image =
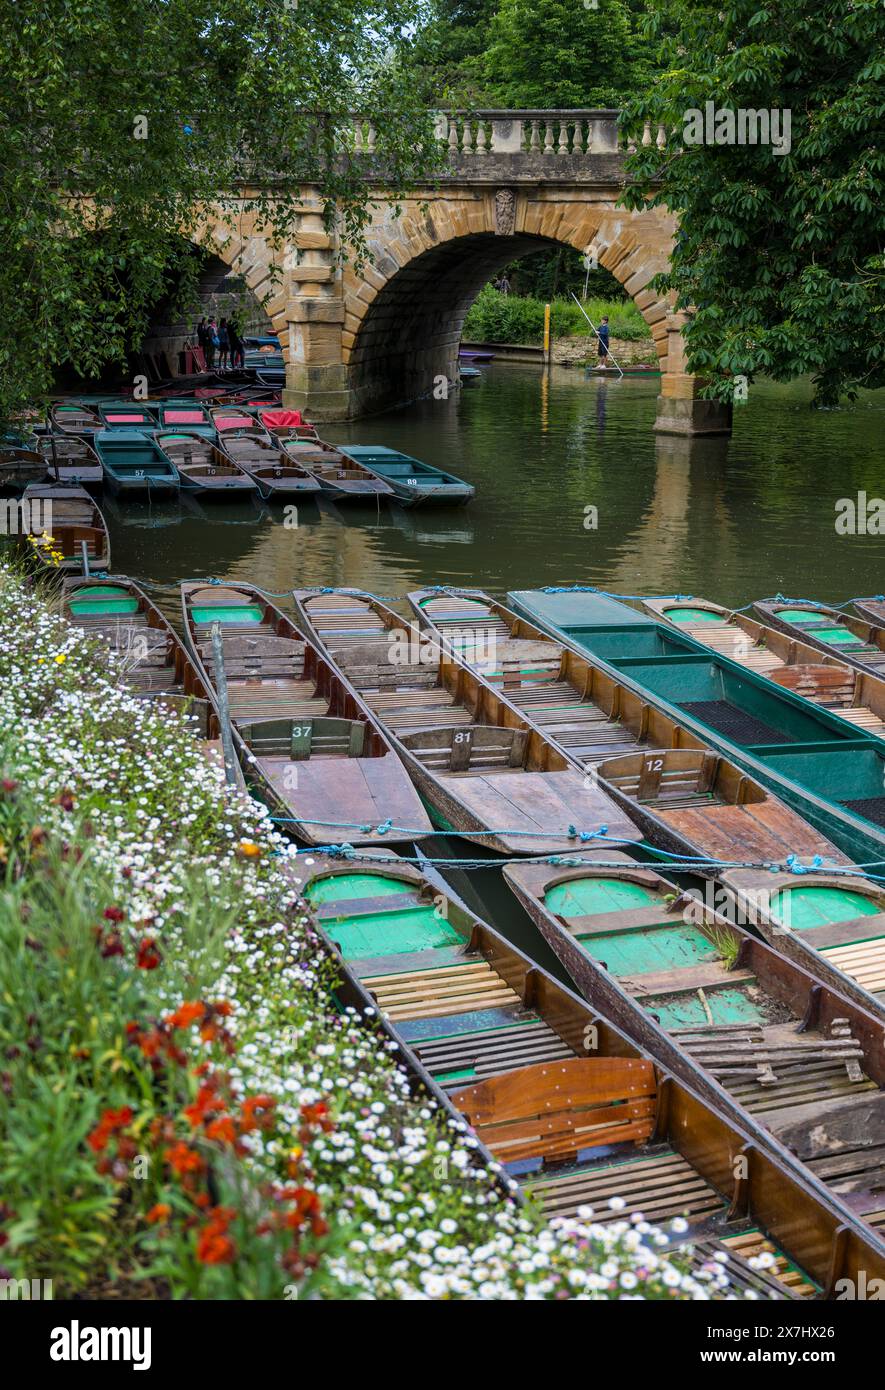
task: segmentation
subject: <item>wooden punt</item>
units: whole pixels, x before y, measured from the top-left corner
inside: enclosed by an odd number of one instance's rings
[[[215,690],[215,664],[210,633],[216,622],[220,626],[231,719],[244,772],[282,816],[292,818],[287,828],[310,845],[346,842],[355,845],[418,840],[432,828],[421,803],[390,743],[369,709],[310,642],[305,640],[292,621],[251,585],[235,583],[209,586],[187,582],[181,586],[184,630],[200,676],[209,690]]]
[[[766,627],[744,614],[735,612],[704,599],[693,598],[687,602],[662,599],[644,600],[642,607],[650,614],[740,665],[765,677],[777,685],[834,713],[853,727],[885,739],[885,679],[849,665],[834,656],[830,656],[779,629]]]
[[[657,1052],[657,1031],[649,1027],[650,1019],[666,1032],[681,1055],[677,1074],[691,1083],[698,1072],[721,1086],[862,1216],[885,1234],[885,1045],[880,1018],[776,953],[701,900],[693,900],[655,872],[620,856],[597,851],[575,857],[568,867],[537,864],[506,866],[504,877],[590,1004],[640,1045],[671,1065],[673,1057]]]
[[[141,431],[117,428],[98,432],[94,437],[94,446],[102,464],[106,488],[115,495],[154,497],[179,493],[178,474],[170,461],[163,453],[152,436]]]
[[[273,446],[274,442],[273,436],[258,420],[253,412],[240,405],[210,406],[209,413],[220,444],[223,448],[228,439],[252,438],[260,440],[269,446]]]
[[[254,411],[261,424],[279,441],[300,439],[317,441],[319,437],[315,426],[304,420],[300,411],[287,410],[270,406],[266,401],[242,402],[249,405]]]
[[[860,727],[850,727],[833,711],[810,702],[700,644],[678,630],[601,595],[569,592],[519,591],[511,597],[520,614],[540,618],[554,638],[578,652],[594,666],[629,687],[695,736],[697,745],[714,748],[775,793],[858,864],[885,864],[885,751],[882,741]]]
[[[388,448],[377,446],[347,445],[336,446],[345,457],[390,485],[398,501],[405,506],[436,504],[463,505],[470,501],[476,493],[473,487],[454,475]]]
[[[56,401],[51,404],[49,414],[50,425],[60,433],[89,438],[102,427],[102,422],[97,411],[91,407],[75,401]]]
[[[103,472],[101,462],[96,452],[86,437],[70,434],[54,433],[37,438],[36,450],[44,458],[48,472],[48,479],[59,484],[80,486],[91,492],[100,490],[103,485]]]
[[[105,518],[92,497],[82,487],[32,484],[25,489],[22,501],[27,510],[28,535],[37,538],[45,534],[51,536],[53,549],[63,556],[57,563],[50,558],[47,547],[29,545],[37,559],[50,572],[76,572],[84,569],[83,552],[84,545],[89,569],[107,570],[110,564],[111,546]]]
[[[219,433],[219,443],[226,456],[252,479],[265,500],[283,501],[287,498],[315,494],[320,491],[320,483],[294,458],[289,455],[277,442],[270,439],[266,441],[257,435],[245,433]]]
[[[297,590],[294,595],[299,623],[324,648],[345,678],[358,692],[390,736],[438,827],[504,854],[562,853],[579,842],[579,833],[598,833],[604,825],[615,840],[636,841],[640,834],[625,814],[540,732],[518,716],[458,658],[418,639],[417,630],[379,601],[352,594],[316,595]],[[341,641],[328,629],[328,621],[344,625]]]
[[[205,405],[198,401],[171,400],[158,403],[156,407],[157,420],[160,430],[169,431],[178,431],[205,436],[214,442],[216,435],[216,429],[211,416]]]
[[[14,445],[5,445],[0,442],[0,490],[16,491],[29,485],[42,482],[47,476],[47,462],[39,451]]]
[[[181,489],[207,499],[233,499],[257,492],[257,483],[208,438],[197,433],[159,430],[154,435],[155,442],[172,464],[177,474]]]
[[[592,1221],[605,1224],[637,1214],[666,1229],[677,1216],[685,1220],[692,1245],[694,1268],[712,1258],[725,1258],[735,1292],[751,1288],[760,1298],[836,1297],[838,1280],[885,1270],[885,1246],[868,1210],[860,1217],[827,1172],[828,1191],[819,1172],[790,1153],[758,1119],[708,1073],[686,1065],[685,1053],[649,1018],[648,1031],[659,1051],[653,1055],[470,912],[440,879],[376,851],[367,862],[347,864],[317,856],[304,889],[318,922],[318,932],[339,958],[341,977],[336,993],[342,1004],[377,1013],[381,1035],[397,1046],[414,1093],[430,1097],[453,1118],[467,1118],[479,1141],[473,1161],[501,1164],[518,1186],[517,1197],[531,1196],[551,1220],[593,1210]],[[768,1272],[752,1269],[747,1260],[763,1251],[775,1257]],[[829,1161],[839,1171],[839,1154]]]
[[[879,597],[862,599],[853,600],[853,606],[863,620],[874,626],[885,627],[885,599]]]
[[[118,402],[99,402],[98,409],[102,429],[106,431],[121,430],[153,430],[157,428],[156,407],[142,403]]]
[[[885,626],[854,617],[826,605],[800,601],[765,600],[755,602],[752,606],[762,622],[779,629],[840,660],[880,676],[885,676]]]
[[[319,484],[322,491],[332,496],[337,503],[366,501],[373,498],[394,496],[393,488],[381,478],[374,475],[334,446],[316,438],[307,438],[300,435],[285,440],[283,446],[287,455],[299,463]]]
[[[459,650],[481,681],[500,696],[502,723],[527,721],[603,787],[655,845],[674,853],[729,865],[779,865],[779,869],[704,866],[703,875],[720,879],[770,945],[874,1011],[885,1008],[885,894],[863,875],[850,873],[851,860],[821,831],[739,766],[712,749],[705,739],[620,677],[616,670],[598,665],[478,591],[447,593],[425,590],[410,595],[411,606],[433,638]],[[817,856],[830,873],[816,873],[808,888],[787,865],[792,855],[807,865]]]

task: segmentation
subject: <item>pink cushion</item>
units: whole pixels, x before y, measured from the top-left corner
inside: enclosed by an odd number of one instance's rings
[[[255,421],[251,416],[239,414],[234,415],[216,416],[215,421],[216,427],[220,430],[235,428],[250,427],[254,427]]]
[[[164,411],[164,421],[168,423],[176,423],[180,424],[191,423],[203,424],[205,418],[202,410],[179,410],[172,409]]]
[[[301,426],[305,423],[300,411],[281,410],[277,411],[262,411],[261,418],[263,424],[270,429],[285,428]]]
[[[129,413],[121,414],[105,412],[105,418],[110,423],[127,423],[136,422],[149,423],[148,417],[141,413]]]

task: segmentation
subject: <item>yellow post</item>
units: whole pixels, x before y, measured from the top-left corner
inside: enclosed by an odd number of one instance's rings
[[[551,342],[550,332],[551,316],[551,305],[546,303],[544,313],[544,354],[545,362],[549,362],[550,358]]]

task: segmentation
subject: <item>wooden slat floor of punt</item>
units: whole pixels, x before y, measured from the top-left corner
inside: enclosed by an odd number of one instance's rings
[[[740,805],[712,802],[703,810],[656,805],[656,814],[709,856],[723,860],[745,859],[762,860],[781,859],[792,853],[805,857],[820,853],[831,863],[848,864],[849,860],[832,846],[819,832],[784,805],[771,799]]]
[[[379,1009],[392,1021],[451,1016],[458,1013],[522,1005],[520,997],[485,960],[448,967],[439,967],[364,978],[363,983],[376,999]]]
[[[149,627],[145,614],[138,612],[110,617],[106,615],[98,616],[72,615],[67,619],[71,624],[82,628],[91,637],[107,643],[123,664],[122,674],[126,684],[139,691],[171,691],[177,688],[174,665],[168,663],[169,643],[167,634],[162,629]]]
[[[542,1020],[532,1017],[526,1021],[499,1028],[485,1029],[411,1044],[420,1060],[441,1087],[447,1091],[460,1089],[466,1082],[482,1080],[527,1066],[574,1057],[572,1049]]]
[[[868,1077],[859,1082],[851,1082],[843,1063],[811,1063],[793,1073],[778,1074],[777,1065],[774,1070],[779,1076],[777,1083],[764,1085],[751,1079],[735,1080],[719,1077],[720,1081],[741,1104],[764,1122],[766,1112],[792,1106],[800,1106],[816,1101],[833,1100],[841,1096],[854,1096],[878,1088]]]
[[[885,720],[881,719],[870,707],[839,707],[825,706],[845,720],[869,733],[881,738],[885,738]]]
[[[855,942],[845,945],[822,949],[820,954],[869,992],[885,991],[885,937],[880,937],[872,940]],[[807,938],[810,944],[814,942],[813,931]]]
[[[745,633],[723,620],[722,622],[678,623],[678,630],[727,657],[736,661],[745,668],[764,674],[782,665],[782,661],[769,649],[748,644],[750,640]]]
[[[690,1222],[699,1222],[724,1213],[726,1205],[722,1196],[678,1153],[669,1150],[651,1157],[618,1163],[586,1164],[555,1177],[529,1175],[520,1182],[539,1201],[547,1217],[574,1217],[581,1206],[592,1207],[594,1220],[604,1225],[617,1220],[628,1220],[633,1212],[640,1213],[652,1224],[683,1217]],[[608,1205],[612,1198],[619,1198],[625,1204],[614,1211]]]
[[[850,1198],[852,1194],[870,1194],[870,1210],[862,1213],[863,1219],[878,1229],[885,1229],[885,1145],[877,1144],[846,1151],[814,1157],[806,1160],[807,1165],[821,1181],[837,1194]]]
[[[553,680],[518,686],[504,685],[508,700],[519,708],[527,719],[568,752],[585,759],[602,759],[633,751],[638,741],[621,723],[608,719],[597,705],[588,700],[581,700],[576,691],[567,681]]]
[[[760,1231],[754,1230],[743,1233],[722,1237],[720,1243],[723,1247],[739,1256],[744,1260],[749,1260],[763,1254],[774,1255],[775,1263],[769,1267],[767,1272],[772,1275],[796,1296],[804,1298],[814,1298],[819,1292],[818,1287],[808,1279],[806,1275],[789,1261],[785,1255]]]

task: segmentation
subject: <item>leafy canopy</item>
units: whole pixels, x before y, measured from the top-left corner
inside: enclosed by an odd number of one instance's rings
[[[646,118],[671,130],[665,150],[641,149],[631,160],[627,205],[663,204],[679,214],[679,230],[668,285],[691,315],[685,334],[689,368],[710,378],[708,393],[730,399],[734,375],[766,374],[780,381],[811,373],[820,405],[885,383],[885,8],[879,0],[790,0],[790,4],[744,0],[708,5],[689,0],[662,0],[646,24],[660,43],[661,72],[650,92],[631,103],[624,119],[633,127]],[[790,112],[790,152],[776,154],[771,144],[685,144],[686,113],[704,109],[707,101],[722,109]]]
[[[230,197],[225,214],[231,221],[252,208],[282,243],[292,235],[303,184],[316,185],[330,218],[335,201],[345,237],[359,247],[370,195],[361,177],[363,166],[343,136],[352,111],[370,116],[377,128],[377,154],[394,194],[430,165],[435,155],[424,92],[400,61],[421,0],[144,0],[135,8],[126,0],[20,0],[0,8],[0,246],[0,299],[5,309],[0,343],[0,417],[4,420],[49,389],[54,365],[68,360],[90,375],[110,360],[123,361],[127,346],[144,333],[150,308],[178,284],[186,297],[198,266],[189,239],[199,238],[199,209],[225,191]]]

